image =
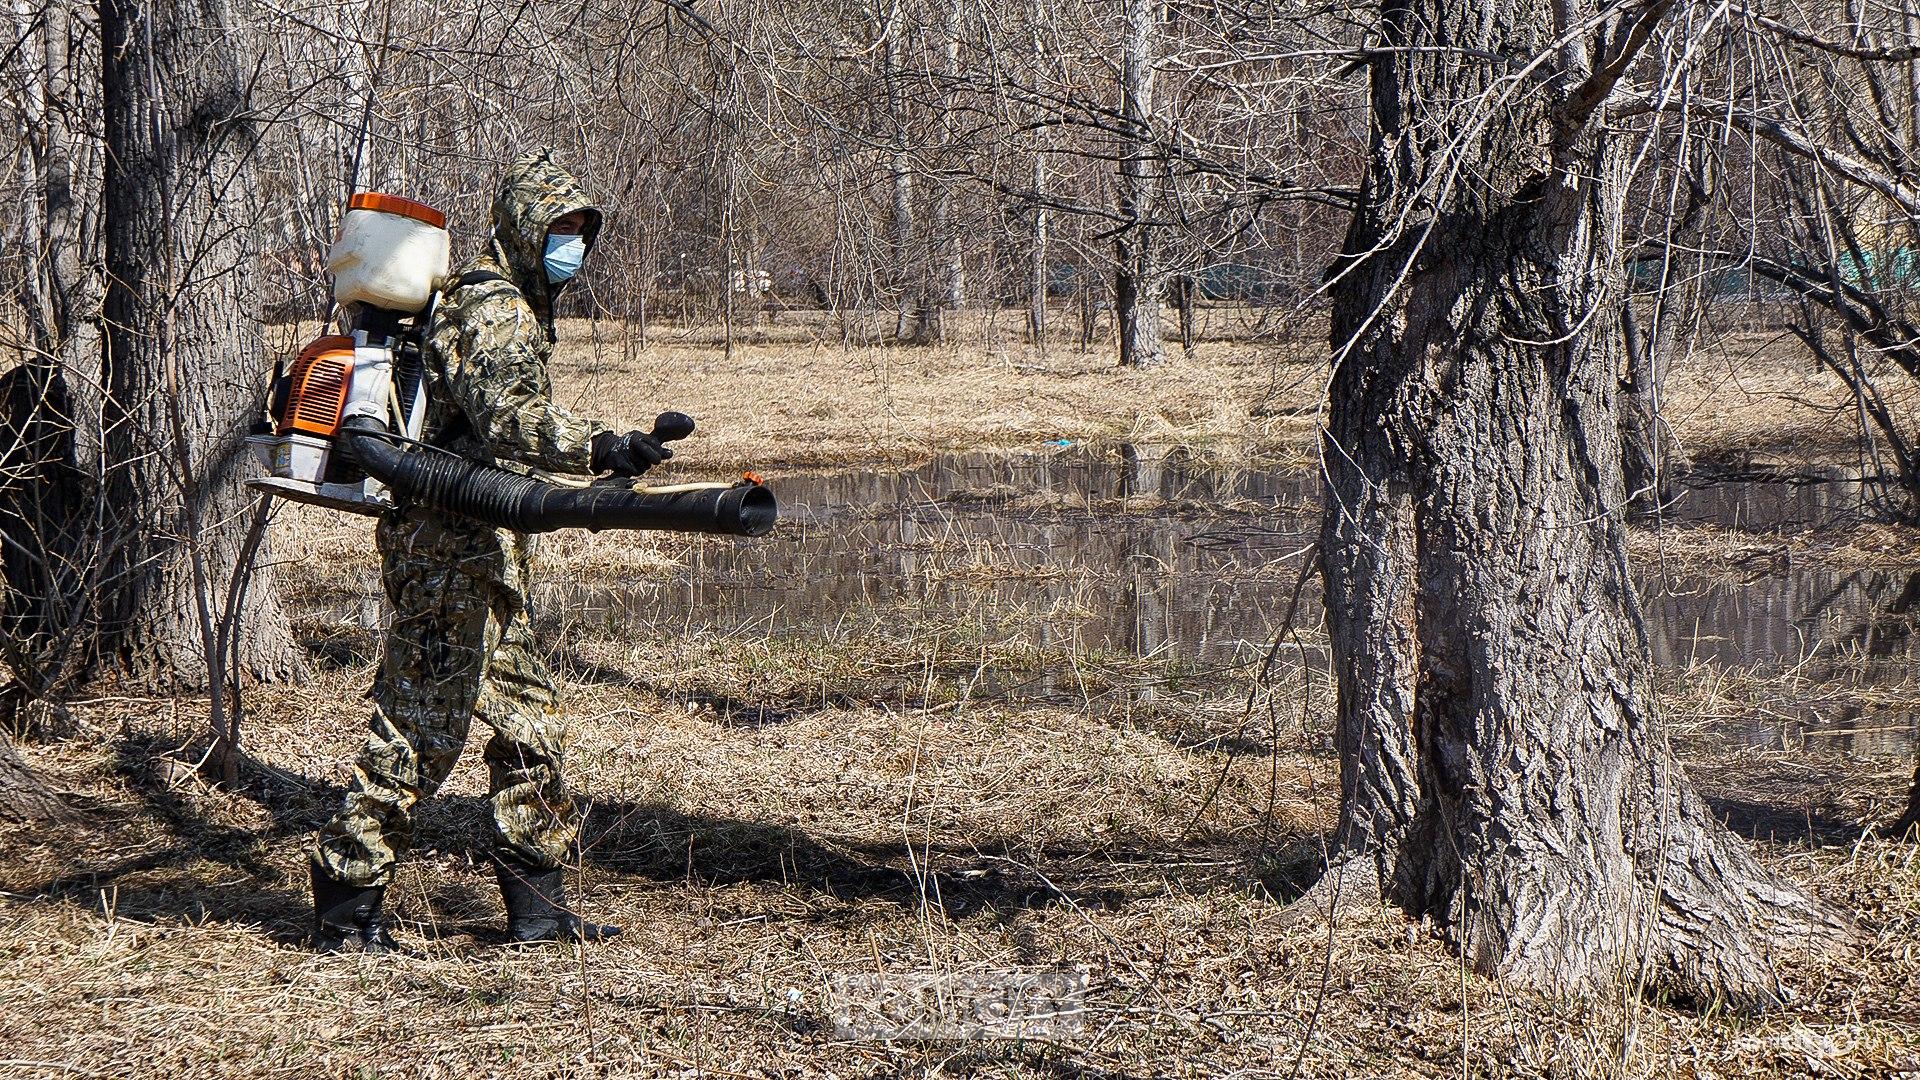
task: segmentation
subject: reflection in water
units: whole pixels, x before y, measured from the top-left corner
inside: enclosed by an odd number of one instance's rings
[[[1697,664],[1793,673],[1811,685],[1831,683],[1847,687],[1910,687],[1920,651],[1920,570],[1855,570],[1791,566],[1733,581],[1721,576],[1666,573],[1656,564],[1637,568],[1654,660],[1665,668],[1687,668]],[[1662,516],[1670,523],[1727,527],[1753,533],[1787,533],[1857,522],[1869,489],[1856,472],[1837,470],[1690,486]],[[1834,735],[1840,747],[1863,753],[1908,754],[1920,734],[1920,703],[1888,694],[1896,703],[1867,708],[1843,694],[1840,700],[1797,709],[1787,706],[1747,720],[1747,729],[1726,734],[1762,744],[1798,735]]]
[[[1858,519],[1870,487],[1855,469],[1804,469],[1790,474],[1752,476],[1715,482],[1705,479],[1687,482],[1673,502],[1658,515],[1667,523],[1687,525],[1713,525],[1750,532],[1788,532],[1847,523]]]
[[[1071,457],[955,456],[907,472],[844,472],[779,480],[783,520],[773,537],[747,542],[715,541],[694,546],[687,569],[669,580],[624,586],[612,593],[590,586],[564,587],[557,601],[575,609],[604,606],[616,622],[721,628],[817,626],[887,612],[907,600],[959,611],[1035,616],[1034,643],[1140,656],[1164,655],[1210,664],[1245,662],[1264,653],[1271,627],[1283,614],[1301,554],[1317,525],[1302,509],[1316,485],[1304,477],[1198,470],[1163,454],[1140,451],[1118,463]],[[1260,518],[1207,514],[1224,499],[1272,509]],[[1118,507],[1126,499],[1134,512],[1089,512],[1088,505]],[[1022,500],[1035,494],[1064,496],[1041,505]]]
[[[1125,445],[1116,461],[1072,452],[1028,457],[954,455],[899,473],[853,471],[782,479],[783,524],[766,540],[695,542],[684,569],[670,578],[614,588],[556,583],[547,598],[574,612],[602,612],[611,625],[783,632],[889,617],[912,605],[991,619],[1030,636],[1033,645],[1162,658],[1194,669],[1253,663],[1263,655],[1294,591],[1304,552],[1317,533],[1317,479],[1309,475],[1204,467],[1175,452]],[[1863,685],[1904,683],[1920,652],[1920,574],[1790,569],[1737,582],[1649,567],[1639,576],[1655,661],[1670,668],[1699,663],[1777,671],[1794,666],[1810,680],[1838,677]],[[1829,525],[1858,504],[1849,484],[1741,481],[1692,490],[1669,508],[1666,520],[1764,530]],[[1785,710],[1727,735],[1761,743],[1837,727],[1841,746],[1864,752],[1910,753],[1920,709]],[[1316,620],[1318,575],[1308,579],[1300,619]],[[1045,694],[1061,689],[1044,680],[1023,690]]]
[[[1641,587],[1654,660],[1665,668],[1689,668],[1699,664],[1777,672],[1790,670],[1809,683],[1864,687],[1909,685],[1919,650],[1915,631],[1920,628],[1920,572],[1801,570],[1737,582],[1654,574],[1642,576]],[[1869,709],[1849,700],[1750,718],[1746,730],[1727,733],[1751,742],[1777,744],[1783,736],[1845,732],[1839,747],[1861,752],[1905,753],[1913,744],[1920,708],[1914,703]]]

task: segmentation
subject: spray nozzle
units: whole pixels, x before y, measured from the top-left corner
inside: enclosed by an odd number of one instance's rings
[[[668,411],[657,415],[651,435],[656,439],[662,442],[678,441],[686,438],[694,432],[696,425],[694,419],[686,414],[675,411]]]

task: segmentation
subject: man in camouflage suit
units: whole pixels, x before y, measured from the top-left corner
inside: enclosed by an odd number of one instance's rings
[[[528,613],[534,541],[524,534],[404,506],[382,517],[376,530],[385,587],[394,612],[374,689],[370,737],[357,763],[343,808],[321,831],[312,857],[316,949],[395,948],[380,916],[381,898],[410,839],[412,808],[442,783],[457,761],[475,715],[493,730],[484,752],[489,771],[496,871],[507,904],[509,937],[518,941],[592,940],[618,933],[618,928],[582,922],[566,905],[561,874],[578,838],[579,812],[562,779],[562,757],[568,737],[551,678],[535,646]],[[547,363],[555,340],[553,303],[598,233],[601,216],[574,178],[542,150],[510,165],[492,209],[492,243],[449,284],[428,330],[429,411],[424,438],[456,453],[510,468],[637,475],[672,454],[648,434],[617,435],[605,425],[577,417],[553,401]]]

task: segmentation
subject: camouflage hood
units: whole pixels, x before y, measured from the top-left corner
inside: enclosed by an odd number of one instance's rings
[[[544,322],[552,323],[552,299],[561,289],[548,284],[544,267],[545,246],[548,229],[556,219],[579,210],[589,211],[589,219],[582,231],[590,251],[601,225],[601,213],[572,174],[559,164],[549,148],[518,157],[506,170],[492,208],[493,238],[490,255],[501,273],[513,282]]]

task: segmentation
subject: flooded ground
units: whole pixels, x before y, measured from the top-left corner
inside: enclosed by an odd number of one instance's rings
[[[1818,738],[1855,752],[1910,755],[1920,737],[1920,699],[1912,693],[1920,655],[1920,570],[1840,569],[1822,565],[1796,566],[1789,560],[1765,560],[1762,570],[1701,572],[1670,569],[1675,564],[1658,558],[1640,560],[1636,570],[1655,662],[1668,669],[1744,670],[1788,676],[1798,685],[1814,688],[1811,701],[1760,702],[1746,717],[1721,719],[1721,735],[1746,742],[1779,744]],[[1859,520],[1867,492],[1859,480],[1835,473],[1699,482],[1684,490],[1661,517],[1670,524],[1714,526],[1763,536],[1850,525]]]
[[[1123,447],[1115,454],[1068,449],[1032,456],[955,455],[909,471],[852,471],[782,478],[783,525],[767,541],[697,543],[682,572],[626,587],[562,583],[550,597],[579,617],[619,625],[783,635],[826,630],[932,610],[987,622],[1040,648],[1067,646],[1092,656],[1148,657],[1192,678],[1239,678],[1265,655],[1296,596],[1308,663],[1325,663],[1312,646],[1318,615],[1318,577],[1300,572],[1317,530],[1317,481],[1312,476],[1213,467],[1173,454]],[[1920,572],[1860,571],[1770,564],[1750,572],[1684,570],[1683,561],[1654,558],[1638,568],[1655,660],[1665,668],[1783,675],[1827,691],[1753,705],[1714,720],[1716,735],[1738,742],[1774,745],[1815,738],[1858,753],[1911,754],[1920,710],[1905,693],[1920,655]],[[1860,504],[1857,482],[1795,478],[1746,478],[1688,488],[1664,513],[1668,522],[1766,532],[1843,524]],[[1041,697],[1070,694],[1069,673],[1047,672],[1000,692]]]

